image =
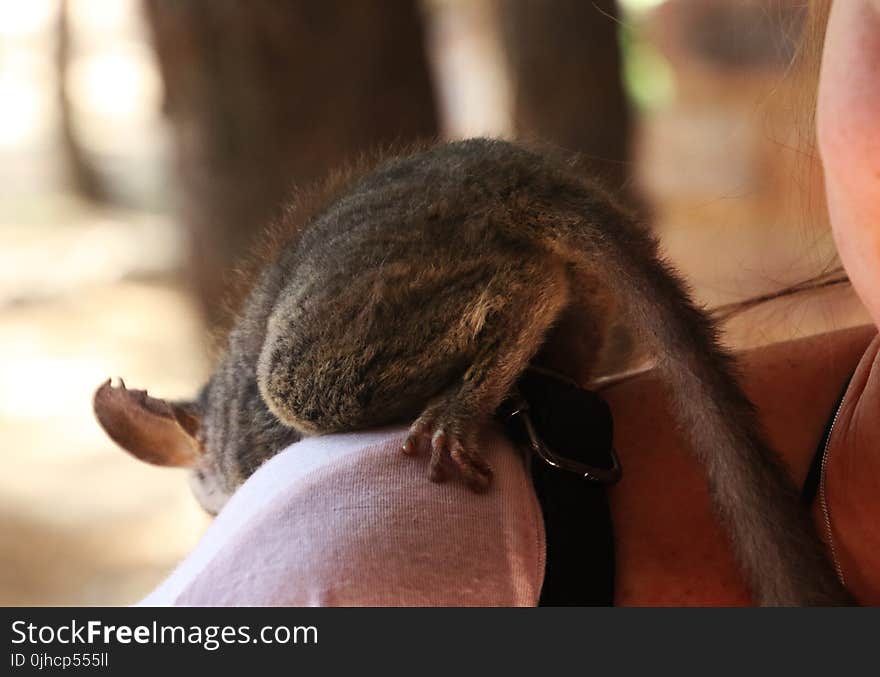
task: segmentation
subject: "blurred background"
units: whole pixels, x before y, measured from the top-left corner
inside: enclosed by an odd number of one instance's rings
[[[0,0],[0,459],[0,604],[128,604],[145,594],[187,553],[207,524],[179,471],[154,468],[130,459],[102,434],[91,414],[91,395],[100,381],[123,374],[129,384],[169,398],[190,396],[210,371],[214,333],[225,325],[229,271],[292,189],[375,146],[434,136],[456,138],[481,134],[542,140],[582,154],[582,165],[637,206],[661,237],[665,251],[692,281],[699,299],[716,309],[818,276],[836,276],[834,252],[824,221],[821,176],[811,157],[810,116],[813,70],[792,65],[807,22],[804,2],[792,0],[300,0]],[[847,286],[837,285],[760,306],[726,323],[728,342],[742,348],[859,323],[867,318]]]

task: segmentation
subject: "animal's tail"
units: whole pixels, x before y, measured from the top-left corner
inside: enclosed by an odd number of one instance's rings
[[[640,337],[657,357],[658,368],[669,386],[678,421],[697,459],[705,466],[713,505],[728,530],[736,557],[744,571],[756,602],[762,605],[828,605],[853,603],[850,595],[839,582],[795,486],[781,460],[767,442],[753,406],[739,386],[733,358],[719,343],[716,329],[709,317],[694,304],[679,277],[657,257],[655,241],[609,204],[596,205],[596,197],[585,192],[566,202],[582,214],[601,214],[602,223],[589,222],[569,212],[549,227],[552,248],[576,266],[581,265],[614,290],[620,290],[620,303]]]

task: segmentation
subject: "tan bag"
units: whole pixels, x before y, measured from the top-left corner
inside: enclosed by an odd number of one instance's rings
[[[839,574],[847,587],[862,605],[880,605],[880,335],[871,344],[859,364],[845,393],[831,429],[823,458],[816,512],[822,526],[821,532],[829,547]]]
[[[615,397],[611,407],[621,406],[623,422],[639,411],[643,422],[656,432],[650,444],[645,444],[643,429],[624,425],[615,426],[622,439],[618,447],[624,467],[624,480],[609,490],[615,545],[615,604],[625,606],[719,606],[751,605],[751,599],[728,544],[726,533],[712,511],[703,470],[682,445],[673,427],[662,421],[652,423],[652,417],[664,417],[662,410],[650,405],[663,397],[651,380],[644,380]],[[858,362],[828,438],[819,494],[812,504],[818,533],[830,544],[829,551],[850,590],[862,605],[880,605],[880,337],[874,335]],[[813,447],[805,447],[803,457],[786,457],[796,476],[803,479],[813,458]]]

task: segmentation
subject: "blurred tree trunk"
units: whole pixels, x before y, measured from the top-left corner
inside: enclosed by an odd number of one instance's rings
[[[55,56],[56,76],[56,93],[60,118],[61,143],[63,159],[67,169],[67,177],[73,189],[86,199],[102,203],[114,202],[105,182],[81,144],[75,130],[73,110],[68,90],[67,75],[72,51],[69,15],[69,0],[62,0],[59,8],[57,28],[57,44]]]
[[[378,145],[436,135],[437,126],[417,0],[350,1],[346,0],[249,0],[144,0],[166,89],[166,107],[175,135],[183,219],[191,233],[193,281],[212,325],[221,322],[229,268],[245,253],[255,234],[274,216],[294,185],[308,184],[355,155]]]
[[[615,0],[499,0],[501,34],[509,61],[514,92],[514,122],[517,136],[548,141],[562,148],[583,154],[587,169],[605,179],[609,187],[617,189],[626,186],[630,178],[630,135],[632,122],[621,76],[621,57],[617,38],[618,10]]]

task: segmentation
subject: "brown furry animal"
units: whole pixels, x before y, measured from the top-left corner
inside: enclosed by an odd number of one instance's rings
[[[431,478],[442,481],[454,468],[469,486],[480,491],[490,483],[491,471],[478,452],[478,434],[559,322],[584,363],[596,352],[611,312],[624,314],[657,356],[658,367],[670,386],[679,422],[707,473],[714,507],[724,522],[757,601],[768,606],[849,603],[778,456],[768,447],[751,405],[736,382],[730,357],[719,345],[710,319],[692,303],[676,275],[657,258],[655,241],[603,192],[558,161],[505,142],[479,139],[447,144],[383,161],[372,171],[356,178],[285,244],[254,285],[216,371],[193,403],[169,403],[106,383],[96,394],[96,415],[112,438],[137,456],[155,462],[194,466],[194,490],[208,510],[215,510],[264,460],[301,436],[361,429],[415,418],[404,451],[431,448]]]

